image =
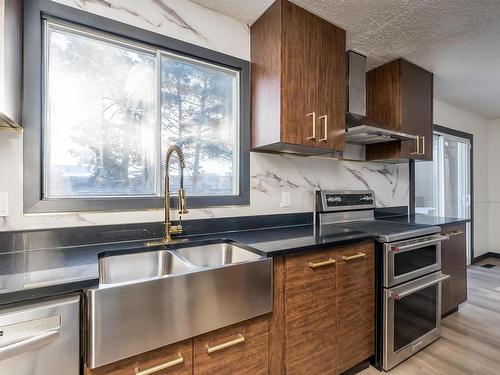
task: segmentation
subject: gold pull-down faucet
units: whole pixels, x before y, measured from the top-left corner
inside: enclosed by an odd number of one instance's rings
[[[165,162],[164,191],[164,209],[165,213],[164,222],[164,237],[161,241],[148,242],[144,245],[149,247],[153,246],[166,245],[185,241],[185,239],[172,239],[171,235],[182,233],[181,215],[188,213],[186,202],[186,196],[183,185],[184,185],[184,178],[185,160],[183,152],[177,145],[169,147],[166,153]],[[179,225],[172,225],[170,215],[170,193],[169,170],[170,158],[173,153],[176,153],[179,161],[180,171],[180,185],[178,193],[179,202],[178,206],[179,220]]]

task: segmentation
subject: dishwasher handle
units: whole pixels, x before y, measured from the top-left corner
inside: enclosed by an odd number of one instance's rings
[[[32,350],[48,344],[55,340],[59,336],[59,331],[55,330],[40,334],[12,344],[0,347],[0,361],[1,361],[24,352]]]

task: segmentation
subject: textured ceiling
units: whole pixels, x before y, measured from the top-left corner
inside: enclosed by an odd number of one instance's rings
[[[500,118],[500,0],[311,0],[291,0],[295,3],[347,30],[347,47],[367,55],[369,68],[374,67],[398,57],[402,57],[435,73],[435,98],[488,118]],[[273,1],[269,0],[193,0],[195,2],[250,24],[254,22]]]

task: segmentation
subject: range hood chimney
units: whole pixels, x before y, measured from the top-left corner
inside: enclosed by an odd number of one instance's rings
[[[348,111],[346,115],[346,142],[361,145],[406,140],[414,140],[417,136],[410,135],[387,129],[384,125],[376,122],[366,117],[366,57],[349,49],[347,52],[347,85]]]

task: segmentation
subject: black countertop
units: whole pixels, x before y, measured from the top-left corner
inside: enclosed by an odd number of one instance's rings
[[[433,216],[421,214],[413,214],[415,215],[401,216],[387,216],[379,217],[379,219],[398,222],[403,223],[416,224],[423,225],[440,226],[450,224],[454,224],[461,223],[470,222],[470,219],[464,219],[448,217],[443,217]]]
[[[106,244],[27,250],[0,254],[0,305],[60,294],[75,292],[98,285],[98,253],[135,249],[143,246],[145,240]],[[263,256],[271,257],[304,251],[324,247],[377,238],[375,234],[340,228],[322,236],[316,233],[313,224],[228,232],[204,235],[186,236],[190,242],[220,239],[236,241],[250,247]]]
[[[142,247],[145,239],[133,241],[115,242],[102,244],[63,246],[29,250],[0,252],[0,305],[37,298],[81,291],[86,288],[98,286],[98,257],[99,253],[136,249]],[[364,240],[377,239],[377,235],[343,227],[331,227],[327,235],[319,235],[312,224],[290,224],[285,226],[260,229],[227,231],[211,234],[199,234],[185,237],[191,242],[219,239],[236,241],[250,247],[262,256],[271,257]],[[417,214],[409,216],[404,215],[398,216],[385,215],[379,219],[394,222],[436,226],[466,222],[470,220],[444,217],[437,217]],[[133,236],[137,236],[137,232],[131,232]],[[227,227],[228,221],[222,224]]]

